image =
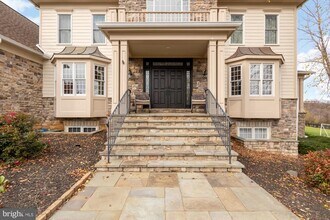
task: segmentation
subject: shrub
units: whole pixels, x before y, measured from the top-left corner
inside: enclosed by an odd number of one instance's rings
[[[299,141],[299,147],[298,147],[300,155],[301,154],[306,154],[310,151],[316,151],[330,149],[330,138],[326,137],[316,136],[310,136],[306,138],[300,138]]]
[[[307,183],[308,184],[314,187],[317,187],[327,194],[330,194],[330,149],[326,149],[328,150],[312,152],[309,153],[304,157],[305,173],[306,174],[305,179]]]
[[[0,158],[5,161],[9,161],[17,159],[30,158],[36,155],[42,151],[46,146],[40,139],[40,133],[34,130],[35,121],[34,118],[26,114],[20,113],[12,113],[14,112],[0,116]]]
[[[6,190],[6,186],[8,182],[8,181],[2,174],[0,177],[0,193],[4,193]]]

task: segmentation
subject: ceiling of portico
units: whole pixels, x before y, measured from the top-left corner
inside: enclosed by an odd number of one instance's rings
[[[208,41],[186,41],[182,40],[162,41],[153,41],[148,40],[148,41],[128,41],[130,56],[132,58],[205,58],[207,54]]]

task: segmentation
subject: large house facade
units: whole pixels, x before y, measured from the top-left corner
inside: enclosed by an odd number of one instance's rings
[[[132,104],[139,94],[149,94],[152,109],[190,109],[193,97],[204,97],[207,88],[232,120],[231,134],[235,142],[257,150],[266,150],[297,155],[299,126],[303,120],[303,77],[298,77],[297,64],[297,11],[305,0],[217,0],[143,0],[133,1],[99,0],[87,1],[31,0],[40,11],[39,48],[43,53],[42,96],[43,102],[54,103],[54,108],[48,113],[54,116],[52,126],[71,132],[96,130],[103,126],[105,119],[113,110],[127,90],[131,91]],[[202,111],[201,106],[193,111]]]

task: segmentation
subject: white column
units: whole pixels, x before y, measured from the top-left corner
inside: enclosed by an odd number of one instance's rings
[[[119,82],[120,66],[119,62],[120,60],[120,50],[119,41],[111,41],[112,47],[112,64],[111,62],[112,68],[112,85],[113,83],[112,90],[113,90],[112,95],[112,111],[114,110],[117,105],[119,101],[119,92],[120,86]]]
[[[304,107],[304,76],[298,76],[299,88],[299,110],[300,114],[301,112],[305,112]]]
[[[217,44],[217,71],[218,75],[217,80],[217,93],[218,102],[224,110],[225,105],[226,85],[226,80],[225,61],[225,50],[224,52],[225,46],[225,42],[223,41],[218,41]]]
[[[217,45],[216,41],[209,41],[208,50],[208,69],[207,74],[208,72],[208,88],[213,94],[214,96],[218,95],[216,93],[216,89],[217,79],[216,81],[217,75]]]
[[[126,41],[120,41],[120,98],[122,97],[127,90],[128,88],[128,66],[129,62],[128,55],[128,42]]]

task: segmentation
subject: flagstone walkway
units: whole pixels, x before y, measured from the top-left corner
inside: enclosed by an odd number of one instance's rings
[[[155,173],[97,172],[84,189],[71,199],[58,211],[53,215],[52,220],[115,220],[119,219],[156,220],[179,220],[183,219],[192,220],[242,220],[283,220],[298,219],[295,215],[263,189],[243,173]]]

